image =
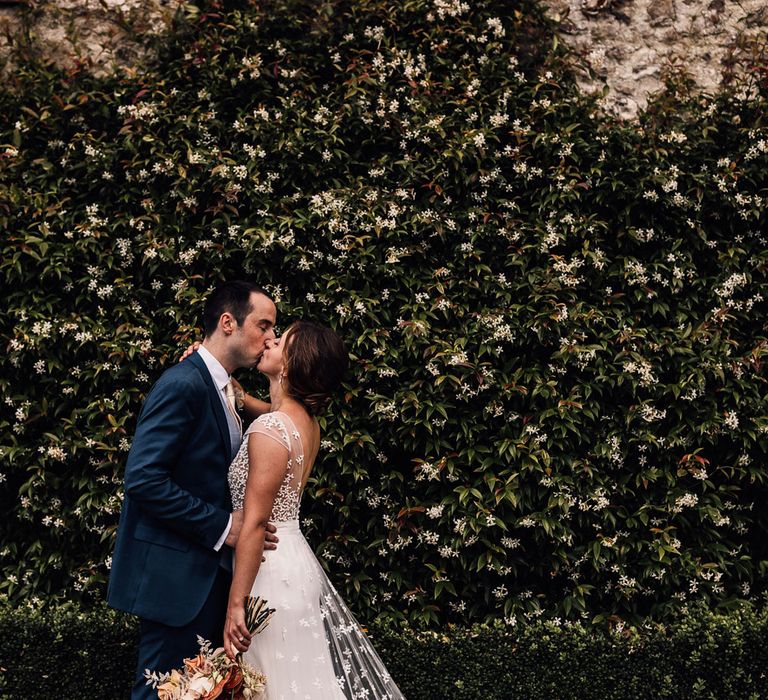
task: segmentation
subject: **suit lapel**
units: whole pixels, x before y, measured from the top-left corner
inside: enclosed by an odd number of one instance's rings
[[[232,449],[229,428],[222,404],[219,393],[207,368],[204,362],[197,353],[193,353],[186,361],[192,362],[203,378],[208,389],[209,397],[212,409],[226,450],[225,453],[229,459]]]

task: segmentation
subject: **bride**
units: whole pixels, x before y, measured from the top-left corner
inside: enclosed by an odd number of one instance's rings
[[[257,418],[245,432],[245,438],[228,472],[234,510],[243,507],[243,524],[235,552],[235,563],[224,631],[224,648],[231,657],[244,651],[244,659],[267,675],[267,700],[354,700],[392,700],[405,698],[387,672],[385,666],[327,576],[299,528],[299,509],[301,497],[317,455],[320,442],[320,427],[315,416],[324,409],[347,367],[347,354],[339,337],[328,328],[304,321],[292,324],[281,338],[269,342],[257,366],[270,382],[271,411]],[[266,599],[277,610],[269,626],[251,640],[245,621],[244,598],[248,594]],[[264,551],[264,531],[269,522],[275,524],[280,543],[276,550]]]

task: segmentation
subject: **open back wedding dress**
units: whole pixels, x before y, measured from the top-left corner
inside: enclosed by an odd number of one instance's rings
[[[266,552],[252,589],[252,595],[264,598],[276,611],[268,627],[254,638],[243,658],[267,676],[266,700],[405,700],[370,642],[329,580],[299,528],[299,507],[304,485],[301,480],[305,465],[301,437],[288,414],[276,411],[259,417],[245,432],[243,443],[229,469],[229,480],[234,509],[242,509],[248,472],[248,435],[256,432],[264,434],[284,446],[288,453],[286,473],[275,500],[270,520],[276,526],[279,543],[276,550]]]

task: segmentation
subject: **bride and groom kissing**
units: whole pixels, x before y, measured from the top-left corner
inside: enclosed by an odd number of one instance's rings
[[[291,325],[280,339],[275,336],[276,306],[266,291],[248,282],[234,281],[221,284],[208,295],[203,310],[204,339],[198,350],[164,372],[145,398],[125,469],[125,495],[113,558],[108,595],[110,606],[137,615],[140,622],[139,659],[131,700],[157,698],[156,692],[145,679],[145,669],[162,672],[181,667],[184,658],[196,656],[198,635],[225,649],[232,658],[238,653],[267,676],[266,699],[340,700],[358,698],[370,700],[404,698],[386,668],[325,573],[299,528],[300,500],[320,447],[320,428],[316,416],[324,410],[346,371],[348,357],[340,338],[328,328],[302,320]],[[230,375],[235,369],[256,367],[269,380],[270,404],[244,395],[244,410],[253,420],[243,434]],[[244,599],[248,594],[263,597],[276,612],[269,627],[252,640],[245,623]]]

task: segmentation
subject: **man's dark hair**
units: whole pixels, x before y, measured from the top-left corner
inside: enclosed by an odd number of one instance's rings
[[[242,325],[245,319],[252,310],[251,301],[251,293],[261,294],[271,299],[270,295],[262,288],[249,282],[237,280],[223,283],[215,288],[206,299],[203,312],[203,321],[204,335],[209,338],[215,331],[222,313],[229,312],[234,317],[238,325]]]

